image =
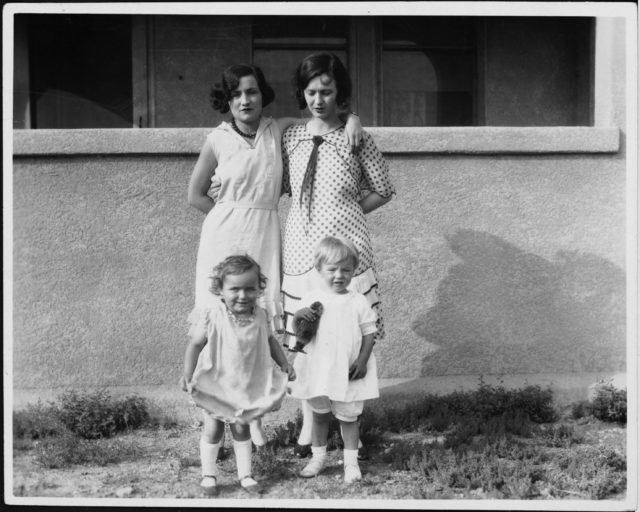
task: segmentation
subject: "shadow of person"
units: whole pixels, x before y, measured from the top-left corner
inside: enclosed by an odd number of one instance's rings
[[[439,283],[434,307],[414,318],[412,328],[416,334],[440,348],[423,358],[422,375],[521,373],[552,373],[623,370],[625,362],[625,272],[606,259],[592,254],[566,251],[558,252],[553,261],[525,251],[492,234],[469,230],[460,230],[445,237],[449,246],[460,261],[449,268],[448,275]]]

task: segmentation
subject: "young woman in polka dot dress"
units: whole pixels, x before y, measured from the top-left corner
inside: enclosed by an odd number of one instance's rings
[[[365,215],[388,202],[395,192],[389,177],[388,166],[370,135],[364,131],[361,149],[355,154],[344,141],[344,125],[338,116],[339,109],[348,105],[351,92],[351,82],[345,67],[335,55],[322,52],[307,56],[298,66],[294,79],[299,109],[308,108],[313,117],[305,124],[291,126],[283,134],[282,147],[285,190],[292,196],[284,237],[282,286],[285,316],[285,345],[292,348],[296,345],[292,325],[293,316],[299,308],[300,298],[308,291],[316,287],[318,277],[313,264],[313,251],[319,241],[328,236],[344,237],[354,242],[361,258],[349,288],[364,295],[377,314],[377,332],[374,341],[379,341],[385,334],[370,236]],[[310,444],[312,415],[308,405],[303,401],[303,428],[298,441],[297,453],[304,456],[309,450],[299,448]]]

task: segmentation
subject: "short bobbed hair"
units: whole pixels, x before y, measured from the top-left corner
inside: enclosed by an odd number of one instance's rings
[[[216,85],[211,89],[210,96],[210,101],[212,108],[219,111],[223,114],[229,112],[229,103],[232,97],[232,92],[238,88],[241,78],[247,76],[254,76],[256,80],[262,96],[262,106],[263,108],[270,104],[275,98],[275,92],[267,82],[262,71],[258,66],[246,64],[231,65],[222,72],[221,83]]]
[[[266,276],[262,274],[260,266],[254,259],[247,255],[233,255],[226,258],[212,269],[210,292],[216,295],[221,295],[225,279],[229,275],[238,275],[243,274],[252,270],[256,272],[259,288],[262,293],[266,287],[267,281]]]
[[[324,74],[328,75],[335,81],[337,92],[337,103],[341,108],[345,108],[349,106],[352,89],[352,85],[350,77],[344,65],[335,54],[327,52],[318,52],[309,55],[301,61],[296,70],[293,80],[293,84],[295,91],[295,96],[300,110],[306,109],[307,105],[304,94],[305,89],[311,80]]]
[[[347,260],[351,260],[355,271],[359,264],[359,254],[357,248],[350,240],[339,237],[326,237],[319,242],[314,252],[314,266],[318,271],[323,264],[335,264]]]

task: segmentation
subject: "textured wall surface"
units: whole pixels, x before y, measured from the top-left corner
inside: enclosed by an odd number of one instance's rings
[[[625,363],[625,160],[618,154],[525,154],[519,155],[387,154],[398,197],[369,216],[380,277],[388,338],[376,348],[382,378],[491,373],[622,371]],[[13,172],[13,374],[15,391],[90,386],[173,386],[180,375],[187,321],[192,302],[195,257],[202,216],[186,204],[186,187],[196,154],[166,154],[16,157]],[[281,213],[285,216],[289,200],[283,199]]]

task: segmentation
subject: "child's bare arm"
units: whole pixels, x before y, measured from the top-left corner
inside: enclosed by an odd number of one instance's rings
[[[180,380],[181,387],[184,391],[188,391],[189,385],[192,379],[199,355],[207,342],[206,336],[194,335],[190,340],[187,346],[185,353],[183,375]]]
[[[288,361],[280,345],[274,336],[270,335],[269,338],[269,343],[270,351],[272,359],[276,362],[283,372],[287,373],[289,377],[289,380],[295,380],[295,372],[292,365]]]
[[[364,378],[367,372],[367,364],[373,349],[374,343],[374,334],[363,335],[363,338],[359,356],[349,369],[349,380],[354,380]]]

